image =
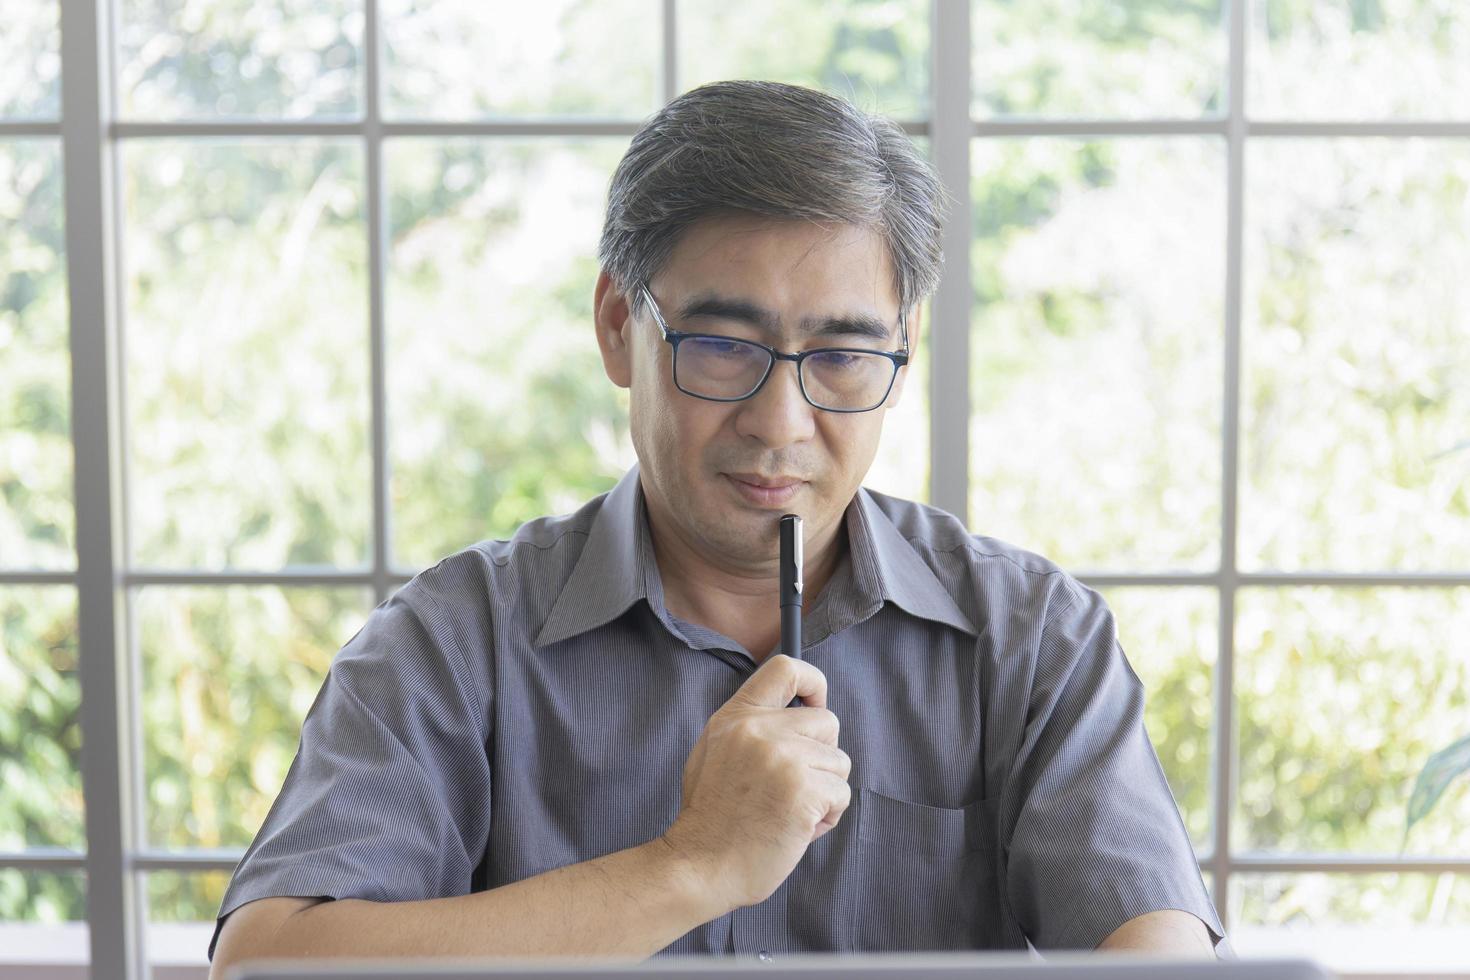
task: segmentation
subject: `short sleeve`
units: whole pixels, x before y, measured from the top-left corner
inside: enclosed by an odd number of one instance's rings
[[[280,792],[257,835],[237,867],[223,899],[209,951],[211,959],[224,919],[243,904],[266,897],[292,896],[401,901],[467,894],[487,841],[491,791],[484,696],[476,691],[452,625],[428,591],[411,582],[371,614],[362,628],[339,652],[302,726],[300,745]]]
[[[1002,834],[1008,836],[1005,889],[1014,914],[1030,941],[1040,949],[1092,949],[1128,920],[1153,911],[1176,909],[1194,914],[1209,928],[1219,956],[1233,956],[1207,891],[1191,843],[1145,727],[1143,686],[1118,645],[1114,618],[1099,594],[1067,579],[1042,630],[1020,750],[1014,760],[1002,800]]]

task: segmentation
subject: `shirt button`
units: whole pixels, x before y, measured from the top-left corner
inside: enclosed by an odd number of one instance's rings
[[[758,957],[761,962],[771,962],[773,958],[769,951],[765,950],[759,950]]]

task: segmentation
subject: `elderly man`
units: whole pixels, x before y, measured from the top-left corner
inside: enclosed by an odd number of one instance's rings
[[[968,530],[944,511],[862,490],[887,410],[898,401],[922,333],[917,308],[938,281],[942,191],[900,129],[823,93],[780,84],[726,81],[678,97],[641,128],[612,178],[594,298],[595,334],[609,379],[629,391],[637,464],[615,488],[571,515],[530,521],[509,540],[480,542],[421,574],[375,611],[339,654],[303,728],[300,750],[270,815],[237,870],[220,910],[215,967],[256,956],[740,954],[764,960],[799,951],[1104,947],[1210,956],[1224,937],[1143,723],[1143,690],[1117,643],[1113,618],[1100,598],[1047,560]],[[777,526],[786,512],[805,519],[805,621],[799,658],[779,654]]]

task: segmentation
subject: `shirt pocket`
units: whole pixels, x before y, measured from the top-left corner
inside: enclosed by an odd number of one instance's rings
[[[850,948],[862,950],[934,950],[991,948],[997,943],[998,911],[994,883],[994,800],[978,800],[959,808],[939,807],[899,799],[865,788],[858,790],[855,874],[851,878]]]

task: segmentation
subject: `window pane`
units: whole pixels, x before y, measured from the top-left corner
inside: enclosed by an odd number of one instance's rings
[[[1225,111],[1228,47],[1221,0],[1136,0],[1126,3],[1078,3],[1072,0],[1018,3],[999,0],[971,0],[973,111],[976,117],[1019,115],[1074,117],[1196,117]]]
[[[361,152],[355,144],[300,140],[252,143],[147,141],[126,146],[127,329],[131,534],[134,561],[149,566],[272,568],[288,565],[359,565],[368,559],[371,498],[369,428],[366,259]]]
[[[58,117],[60,110],[60,38],[59,5],[55,0],[24,0],[24,2],[6,4],[4,12],[5,28],[0,33],[0,118],[33,119]]]
[[[27,923],[56,924],[78,922],[85,924],[86,916],[85,873],[78,871],[54,872],[0,868],[0,924]],[[13,955],[26,950],[0,941],[0,965],[11,961]],[[26,935],[0,926],[0,937]],[[39,938],[48,934],[36,931],[31,933]],[[67,930],[65,935],[74,935],[76,930]]]
[[[930,454],[930,423],[929,360],[932,340],[929,335],[931,307],[926,303],[921,306],[920,318],[924,326],[917,354],[902,371],[908,376],[898,406],[888,409],[877,453],[863,484],[870,489],[912,500],[925,501],[929,500]]]
[[[639,0],[600,0],[596,4],[565,0],[544,0],[535,4],[487,4],[479,0],[382,0],[387,110],[391,115],[440,118],[466,118],[503,115],[585,115],[642,118],[658,105],[657,77],[662,33],[660,4]]]
[[[868,488],[907,499],[926,502],[930,499],[931,408],[930,401],[930,354],[933,342],[932,303],[926,300],[915,313],[921,331],[914,356],[904,370],[908,376],[899,404],[889,410],[883,426],[883,434],[873,463],[862,484]],[[915,147],[932,164],[932,145],[927,137],[912,137]]]
[[[607,183],[625,146],[622,141],[416,140],[393,140],[386,147],[392,237],[387,291],[390,434],[394,554],[398,562],[422,567],[483,538],[507,536],[526,519],[573,509],[611,486],[634,460],[628,433],[626,393],[606,379],[595,338],[591,304]]]
[[[80,764],[81,735],[80,731],[76,595],[72,587],[0,587],[0,787],[0,850],[19,850],[31,847],[85,848]]]
[[[1240,523],[1242,564],[1260,568],[1358,570],[1470,569],[1470,342],[1470,150],[1460,141],[1409,140],[1265,140],[1249,145],[1244,323]]]
[[[245,847],[251,842],[281,786],[299,743],[300,726],[320,687],[331,659],[361,626],[372,607],[371,595],[361,590],[235,587],[147,588],[136,591],[134,608],[141,643],[148,842],[168,848]]]
[[[75,567],[72,450],[70,420],[70,368],[60,146],[53,140],[18,140],[0,144],[0,568],[70,569]]]
[[[192,872],[158,871],[146,874],[150,924],[207,922],[212,927],[231,876],[229,871]],[[207,932],[197,953],[203,958],[210,937]],[[154,950],[150,941],[150,954]]]
[[[158,976],[159,967],[177,970],[190,967],[207,967],[207,949],[213,933],[215,918],[231,876],[227,871],[193,873],[162,871],[145,874],[148,905],[148,920],[145,945],[149,962]]]
[[[1241,590],[1238,598],[1236,687],[1238,708],[1239,782],[1234,841],[1237,848],[1316,853],[1341,852],[1470,856],[1470,797],[1465,780],[1452,784],[1431,812],[1406,834],[1408,805],[1415,778],[1431,755],[1470,733],[1470,589],[1364,589],[1292,588]]]
[[[0,973],[8,977],[17,972],[27,976],[73,975],[60,973],[58,968],[75,967],[84,975],[89,958],[89,931],[86,919],[86,878],[82,871],[49,872],[3,868],[0,872]],[[42,971],[37,974],[18,968],[34,967]]]
[[[754,78],[805,85],[848,97],[865,110],[903,119],[927,118],[929,111],[930,29],[928,4],[922,0],[886,0],[880,3],[845,0],[749,0],[740,4],[721,0],[685,0],[679,4],[679,86],[681,90],[719,79]]]
[[[970,520],[977,530],[1035,550],[1065,565],[1128,570],[1213,567],[1218,558],[1224,244],[1224,146],[1213,139],[1134,138],[1093,142],[1042,138],[1023,140],[976,140],[972,145],[975,217]]]
[[[1128,587],[1102,590],[1115,615],[1120,645],[1146,689],[1146,726],[1197,853],[1210,850],[1212,729],[1214,675],[1218,649],[1218,596],[1214,590],[1181,588]]]
[[[1470,924],[1470,874],[1238,874],[1231,877],[1232,942],[1242,956],[1311,957],[1344,974],[1399,974],[1421,970],[1427,974],[1440,970],[1470,967],[1470,954],[1463,939]]]
[[[1335,119],[1470,118],[1470,105],[1464,96],[1470,89],[1470,8],[1458,0],[1316,0],[1252,0],[1250,52],[1247,60],[1249,112],[1257,116],[1300,119]]]
[[[362,0],[192,0],[184,5],[174,0],[122,0],[119,39],[119,92],[123,114],[134,118],[245,117],[291,118],[352,115],[361,110]]]

